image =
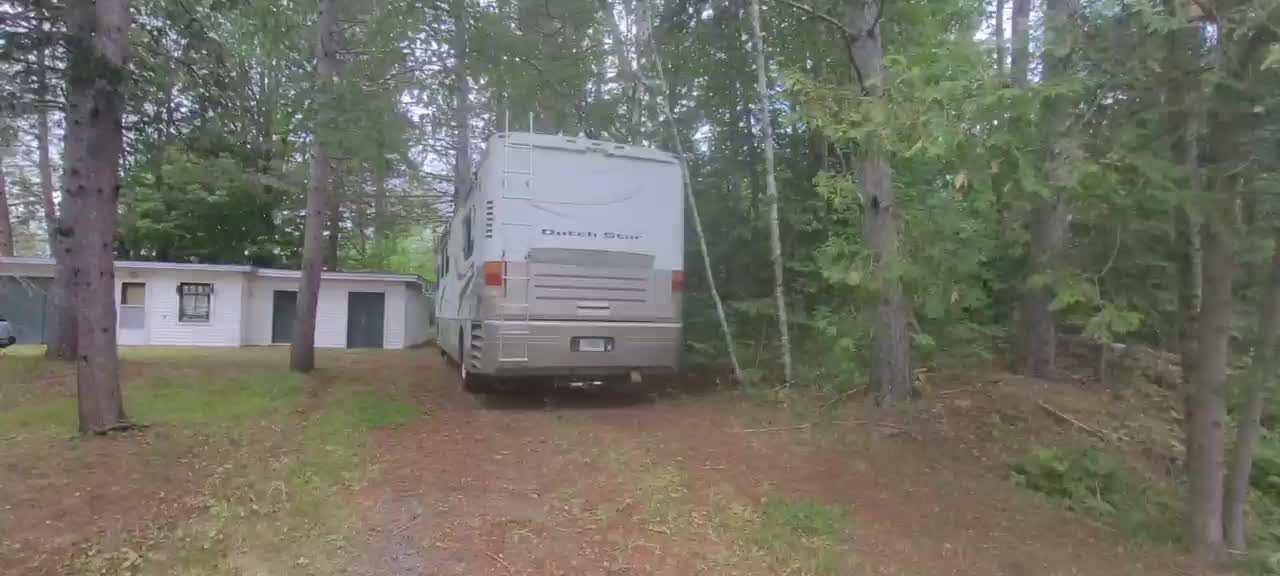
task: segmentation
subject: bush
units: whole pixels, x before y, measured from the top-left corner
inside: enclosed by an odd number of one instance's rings
[[[1160,543],[1175,543],[1181,539],[1181,513],[1177,496],[1162,487],[1143,482],[1130,469],[1114,458],[1095,448],[1067,449],[1052,447],[1038,447],[1010,464],[1013,480],[1021,486],[1050,497],[1070,510],[1083,513],[1108,523],[1137,539]]]
[[[1255,457],[1250,479],[1251,483],[1255,489],[1274,503],[1280,505],[1280,434],[1274,433],[1264,429]]]

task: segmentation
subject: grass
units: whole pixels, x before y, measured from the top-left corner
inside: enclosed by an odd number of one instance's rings
[[[90,440],[65,442],[76,426],[73,367],[46,361],[25,349],[0,359],[0,435],[15,440],[0,446],[0,457],[23,462],[33,481],[19,484],[19,498],[57,498],[57,485],[37,479],[72,477],[91,465],[99,448],[111,448],[125,457],[139,456],[129,467],[146,478],[177,478],[188,485],[157,484],[155,488],[189,494],[183,500],[196,507],[186,514],[135,530],[102,532],[82,543],[53,573],[94,575],[335,574],[348,572],[356,524],[351,520],[363,512],[349,495],[369,478],[374,468],[368,447],[371,431],[407,423],[423,415],[399,387],[351,380],[328,381],[309,395],[310,379],[283,371],[279,350],[123,349],[121,359],[132,367],[122,372],[126,410],[132,419],[153,425],[139,441]]]
[[[338,384],[327,391],[299,422],[291,422],[297,436],[287,439],[263,461],[247,462],[250,474],[209,498],[205,513],[179,530],[164,549],[155,550],[144,574],[219,574],[223,573],[300,574],[344,574],[355,535],[352,519],[362,513],[347,494],[368,479],[374,464],[366,458],[369,431],[404,424],[422,414],[414,405],[361,384]],[[242,412],[230,410],[232,421]]]
[[[757,501],[745,498],[728,485],[703,487],[687,475],[684,468],[664,457],[662,448],[672,449],[671,439],[654,433],[637,435],[615,434],[595,438],[595,451],[588,459],[600,462],[612,477],[625,484],[626,501],[589,502],[570,491],[559,495],[559,511],[579,522],[595,526],[615,518],[630,503],[635,503],[631,519],[649,531],[663,534],[698,547],[716,573],[758,575],[791,574],[811,576],[830,576],[841,573],[842,546],[851,525],[846,509],[803,496],[774,491],[769,496]],[[567,435],[575,434],[570,423]]]

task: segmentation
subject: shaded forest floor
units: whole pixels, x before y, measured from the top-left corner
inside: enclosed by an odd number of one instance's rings
[[[1176,550],[1070,510],[1011,481],[1008,460],[1039,446],[1095,446],[1122,457],[1143,473],[1159,479],[1178,450],[1172,400],[1155,389],[1109,394],[1071,384],[1045,384],[985,370],[929,376],[912,408],[885,414],[856,395],[836,401],[797,394],[782,400],[677,383],[646,397],[561,392],[471,396],[462,392],[453,370],[433,349],[321,353],[318,372],[301,379],[284,373],[286,349],[229,350],[145,349],[124,351],[123,376],[130,415],[151,425],[142,432],[75,440],[72,366],[43,362],[31,348],[0,356],[0,574],[624,574],[1125,575],[1198,573]]]

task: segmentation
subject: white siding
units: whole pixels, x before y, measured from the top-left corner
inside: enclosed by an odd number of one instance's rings
[[[316,347],[343,348],[347,345],[348,292],[384,292],[384,348],[404,348],[405,322],[405,303],[403,283],[388,281],[363,281],[331,279],[323,279],[321,285],[318,302],[315,341]],[[273,296],[275,290],[298,290],[299,279],[287,278],[254,277],[249,288],[250,298],[246,320],[248,325],[246,345],[267,345],[271,343]]]
[[[297,290],[298,284],[298,279],[251,277],[248,288],[249,299],[245,321],[247,327],[245,345],[271,345],[273,310],[273,294],[275,290]]]
[[[430,303],[428,296],[421,291],[417,284],[407,282],[404,286],[405,298],[405,305],[404,330],[405,334],[404,343],[406,347],[422,344],[428,340],[431,334],[429,321]]]
[[[134,270],[117,268],[115,294],[119,294],[120,284],[124,282],[142,282],[146,284],[146,319],[147,343],[153,345],[198,346],[241,346],[242,293],[245,277],[244,273],[182,270]],[[178,284],[184,282],[213,284],[209,322],[181,322],[179,318],[179,305]]]
[[[293,278],[263,275],[244,267],[237,269],[194,269],[189,265],[173,264],[174,268],[164,268],[164,263],[130,263],[126,266],[117,265],[115,294],[118,302],[122,282],[141,282],[146,284],[146,311],[145,334],[136,341],[141,344],[185,346],[221,346],[266,345],[271,343],[274,290],[297,290],[299,279]],[[398,349],[426,341],[430,337],[428,318],[430,302],[420,291],[419,284],[399,278],[374,278],[358,279],[327,278],[322,280],[317,313],[316,346],[342,349],[347,343],[348,293],[353,292],[384,293],[384,348]],[[210,322],[180,322],[178,284],[184,282],[213,284]],[[0,262],[0,275],[51,277],[54,269],[52,261],[38,262]]]

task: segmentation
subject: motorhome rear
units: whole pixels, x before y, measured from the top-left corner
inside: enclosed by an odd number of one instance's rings
[[[682,182],[678,158],[658,150],[579,138],[523,133],[498,133],[489,139],[470,192],[460,199],[439,244],[437,315],[438,344],[461,366],[468,386],[475,389],[505,375],[555,375],[578,380],[678,368],[681,348],[681,309],[684,284]]]

